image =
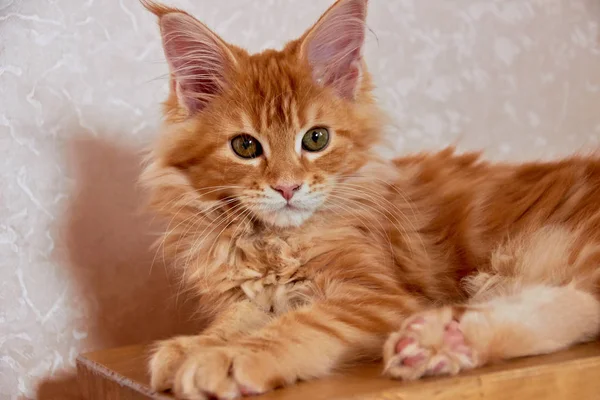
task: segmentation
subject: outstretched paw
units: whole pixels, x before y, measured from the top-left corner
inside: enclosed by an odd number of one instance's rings
[[[453,318],[452,308],[447,307],[414,315],[406,320],[400,330],[391,334],[384,346],[384,373],[394,378],[406,380],[414,380],[426,376],[436,375],[455,374],[462,370],[472,368],[477,365],[477,359],[475,351],[466,341],[458,321]]]
[[[257,351],[237,345],[208,345],[209,341],[203,341],[195,337],[179,337],[159,343],[150,361],[151,386],[155,390],[160,391],[171,389],[177,398],[189,400],[204,400],[211,399],[226,400],[235,399],[243,396],[261,394],[275,388],[295,381],[295,376],[282,376],[281,367],[274,356],[267,351]]]

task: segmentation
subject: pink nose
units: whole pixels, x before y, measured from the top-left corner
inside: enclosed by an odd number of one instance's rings
[[[294,195],[295,192],[299,189],[301,185],[295,184],[291,184],[293,185],[282,185],[272,186],[272,188],[276,191],[280,193],[285,200],[290,201]]]

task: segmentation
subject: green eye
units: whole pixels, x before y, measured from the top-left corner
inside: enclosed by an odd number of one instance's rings
[[[239,156],[246,159],[250,159],[258,157],[263,153],[262,147],[259,141],[253,137],[246,134],[242,134],[235,137],[231,140],[231,146],[233,151]]]
[[[322,127],[313,128],[306,132],[302,139],[302,148],[307,151],[313,152],[317,152],[322,150],[328,145],[329,141],[329,133],[327,129]]]

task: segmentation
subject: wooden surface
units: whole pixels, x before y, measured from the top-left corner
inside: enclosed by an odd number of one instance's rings
[[[380,377],[380,365],[370,365],[351,370],[345,374],[300,384],[252,398],[254,400],[339,400],[343,399],[362,400],[414,400],[418,399],[447,400],[563,400],[600,400],[600,342],[593,342],[559,353],[543,356],[520,359],[472,371],[451,378],[431,378],[409,383],[393,381]],[[155,393],[147,386],[146,362],[147,358],[146,348],[141,345],[83,354],[77,361],[79,383],[83,394],[89,400],[106,400],[173,399],[169,394]]]

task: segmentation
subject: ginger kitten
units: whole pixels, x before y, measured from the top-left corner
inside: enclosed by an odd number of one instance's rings
[[[416,379],[426,375],[452,374],[501,359],[550,352],[596,337],[600,328],[600,160],[577,157],[553,163],[489,164],[475,154],[455,155],[452,149],[385,162],[372,151],[382,132],[383,117],[372,96],[372,82],[361,55],[365,36],[366,0],[339,0],[301,37],[281,49],[252,54],[226,42],[188,13],[148,1],[142,3],[158,17],[166,57],[171,70],[171,92],[164,106],[165,119],[161,134],[142,179],[151,192],[151,206],[171,221],[160,242],[170,262],[181,271],[182,280],[199,297],[198,306],[213,319],[209,328],[195,336],[178,337],[158,343],[150,362],[151,384],[155,390],[172,389],[178,397],[189,399],[230,398],[261,393],[305,379],[318,378],[351,363],[383,358],[385,374],[395,378]]]

